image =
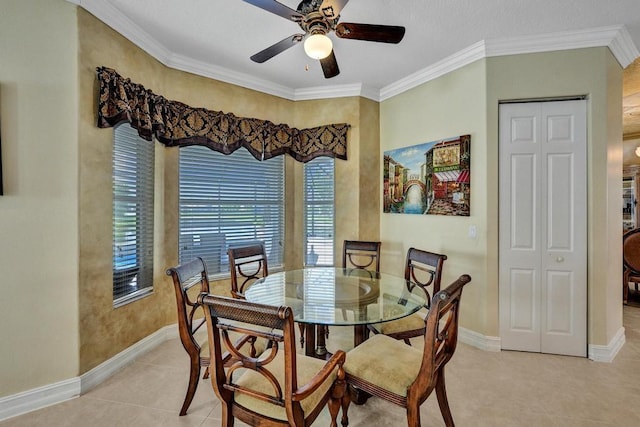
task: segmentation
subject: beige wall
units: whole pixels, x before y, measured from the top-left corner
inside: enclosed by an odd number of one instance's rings
[[[588,324],[589,344],[607,345],[622,325],[621,282],[621,225],[622,121],[622,69],[606,47],[539,54],[510,56],[489,59],[487,74],[489,78],[487,106],[489,129],[488,141],[497,141],[497,104],[499,100],[578,95],[588,95],[588,151],[587,155],[588,189]],[[493,174],[488,182],[491,198],[490,206],[497,207],[497,175]],[[488,158],[493,162],[487,165],[490,170],[497,171],[497,148],[492,144]],[[488,312],[497,312],[497,300],[487,307]],[[490,245],[491,253],[497,253],[497,237]],[[497,215],[489,215],[493,226],[497,229]],[[495,271],[497,264],[490,271]]]
[[[471,134],[471,211],[469,217],[427,215],[381,214],[380,235],[382,243],[382,270],[390,273],[403,274],[406,251],[411,247],[447,254],[443,280],[443,285],[450,283],[458,276],[466,273],[472,276],[473,282],[466,288],[461,319],[463,325],[482,334],[486,329],[486,311],[474,307],[484,307],[491,288],[487,275],[487,225],[486,183],[487,179],[486,136],[486,74],[484,61],[477,62],[387,100],[381,104],[381,152],[464,134]],[[477,226],[477,239],[468,239],[467,234],[469,225]]]
[[[178,208],[178,149],[156,145],[156,214],[154,290],[153,295],[116,309],[112,308],[111,247],[111,177],[112,129],[99,129],[95,126],[96,66],[106,66],[163,96],[195,106],[283,123],[298,127],[311,127],[323,124],[346,122],[352,124],[349,134],[348,161],[336,160],[337,203],[336,214],[337,227],[336,240],[349,236],[357,239],[360,224],[367,224],[366,231],[378,228],[375,214],[361,220],[360,187],[376,188],[377,176],[368,175],[359,181],[362,166],[375,171],[378,157],[369,155],[360,160],[360,150],[380,151],[375,132],[367,131],[368,140],[361,141],[360,127],[377,127],[377,118],[371,106],[357,97],[295,102],[167,68],[162,65],[85,11],[79,9],[80,71],[80,285],[80,372],[85,372],[165,325],[175,323],[174,298],[169,278],[164,275],[165,268],[177,264]],[[285,263],[287,267],[302,266],[302,165],[287,157]],[[212,284],[214,292],[227,292],[227,280]],[[367,116],[361,119],[360,105],[367,104]]]
[[[77,35],[75,6],[62,1],[32,0],[27,6],[23,0],[2,0],[0,6],[0,111],[4,193],[0,198],[0,313],[0,397],[36,387],[69,379],[78,374],[78,247],[77,210],[78,164]]]
[[[0,19],[0,111],[5,193],[0,199],[0,266],[3,296],[0,300],[0,398],[78,376],[162,327],[175,322],[174,299],[164,268],[177,263],[177,150],[156,145],[155,294],[118,309],[112,308],[111,257],[111,168],[112,130],[96,128],[96,66],[108,66],[159,94],[197,106],[304,127],[331,122],[350,122],[348,161],[336,161],[336,253],[345,237],[383,240],[383,270],[400,274],[407,247],[416,246],[450,254],[445,281],[466,272],[475,278],[465,295],[461,324],[484,335],[497,335],[497,100],[581,93],[589,95],[589,231],[590,343],[606,344],[621,325],[619,226],[621,158],[620,68],[607,49],[587,49],[551,54],[524,55],[482,60],[381,103],[355,97],[295,102],[166,68],[83,10],[63,0],[2,0]],[[470,217],[415,217],[380,213],[381,155],[385,150],[467,133],[472,137],[472,205]],[[287,268],[301,265],[302,164],[286,159]],[[478,239],[467,238],[467,227],[473,224],[478,227]],[[215,284],[217,292],[226,289],[226,281]]]
[[[444,282],[448,282],[461,273],[469,273],[474,279],[465,292],[461,317],[462,326],[487,336],[498,336],[498,102],[502,100],[580,95],[587,95],[589,108],[588,127],[588,195],[589,199],[588,230],[589,344],[607,345],[622,325],[620,231],[621,215],[620,211],[622,158],[621,153],[621,92],[622,70],[606,47],[559,52],[506,56],[477,61],[461,69],[383,102],[381,109],[381,151],[467,133],[471,134],[471,215],[467,217],[420,216],[383,214],[381,221],[381,237],[387,247],[382,267],[389,271],[398,271],[407,248],[413,246],[447,254]],[[478,229],[477,240],[467,237],[468,227],[473,223]]]

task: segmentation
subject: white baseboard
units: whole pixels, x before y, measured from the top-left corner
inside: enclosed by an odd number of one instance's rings
[[[95,368],[80,376],[9,396],[0,398],[0,421],[65,401],[77,397],[96,386],[121,369],[131,363],[139,356],[151,350],[166,340],[178,337],[177,325],[168,325],[124,350]],[[611,362],[625,343],[625,330],[622,326],[607,346],[589,345],[589,359],[599,362]],[[460,341],[485,351],[501,351],[501,342],[499,337],[486,336],[465,328],[459,328],[459,337]]]
[[[600,346],[602,345],[588,345],[588,358],[597,362],[612,362],[626,341],[625,332],[625,327],[620,327],[620,328],[608,345]]]
[[[165,326],[165,327],[146,337],[106,361],[80,376],[81,390],[81,394],[85,393],[101,383],[105,380],[124,367],[131,363],[139,356],[151,350],[163,342],[172,337],[177,335],[177,329],[176,325]]]
[[[615,335],[608,345],[588,345],[588,358],[597,362],[604,362],[608,363],[612,362],[625,343],[625,330],[622,326]],[[501,351],[501,341],[499,337],[485,336],[474,331],[460,327],[459,330],[459,340],[464,343],[486,351]]]
[[[165,327],[139,341],[93,369],[80,376],[16,394],[0,398],[0,421],[62,402],[79,396],[102,382],[122,368],[131,363],[139,356],[147,352],[168,339],[178,337],[177,325],[173,324]]]
[[[20,415],[74,398],[80,396],[80,378],[76,377],[70,379],[40,387],[6,397],[0,398],[0,421]]]
[[[501,341],[499,337],[485,336],[479,333],[465,328],[459,327],[458,333],[458,337],[460,341],[466,344],[473,346],[482,350],[487,351],[497,352],[501,351]]]

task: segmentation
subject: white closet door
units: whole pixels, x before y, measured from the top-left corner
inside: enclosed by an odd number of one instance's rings
[[[586,101],[560,101],[513,104],[501,104],[500,109],[500,239],[500,276],[500,323],[502,348],[507,349],[583,356],[587,355],[586,216],[587,209],[586,198]]]

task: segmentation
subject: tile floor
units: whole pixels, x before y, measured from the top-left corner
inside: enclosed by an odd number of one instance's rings
[[[461,343],[447,369],[447,388],[453,416],[458,426],[640,426],[640,408],[636,400],[640,394],[640,307],[625,306],[624,323],[626,330],[626,344],[612,363],[599,363],[580,358],[517,352],[485,352]],[[202,380],[187,416],[181,417],[177,415],[184,397],[188,369],[187,360],[179,342],[176,338],[162,344],[81,397],[1,422],[0,427],[53,426],[137,426],[220,426],[220,406],[207,380]],[[372,397],[364,406],[350,406],[350,427],[407,425],[401,408]],[[434,393],[421,408],[423,425],[444,426]],[[330,345],[348,347],[352,339],[347,328],[332,328],[329,339]],[[314,424],[321,427],[328,426],[328,414],[326,410]],[[236,426],[246,425],[237,421]]]

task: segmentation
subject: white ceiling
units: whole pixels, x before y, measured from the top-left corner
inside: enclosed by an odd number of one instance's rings
[[[341,73],[336,77],[325,80],[318,61],[307,58],[300,43],[262,64],[251,62],[250,56],[290,35],[301,32],[297,24],[240,0],[67,0],[81,6],[168,66],[292,99],[353,95],[357,94],[379,100],[479,58],[494,55],[608,45],[625,68],[637,56],[640,43],[640,0],[350,0],[342,11],[340,21],[406,26],[405,38],[397,45],[336,38],[332,33],[334,49]],[[299,0],[280,0],[285,5],[296,10]]]
[[[548,40],[560,40],[586,47],[580,42],[603,36],[598,30],[603,27],[622,26],[623,42],[632,56],[639,54],[636,47],[640,45],[640,0],[350,0],[342,11],[340,21],[406,26],[405,38],[398,45],[337,38],[333,33],[334,49],[341,72],[337,77],[325,80],[318,61],[307,58],[301,45],[296,45],[262,64],[254,63],[248,57],[272,44],[301,31],[297,24],[240,0],[69,0],[80,5],[167,65],[264,91],[295,98],[296,93],[308,91],[349,91],[360,86],[364,96],[376,98],[376,94],[415,76],[469,54],[491,56],[486,48],[503,48],[507,45],[516,46],[520,51],[554,43]],[[299,0],[280,0],[285,5],[296,10]],[[563,39],[545,37],[550,33],[566,33]]]

